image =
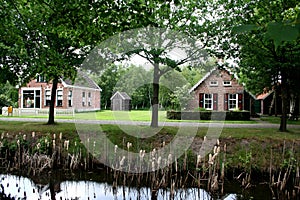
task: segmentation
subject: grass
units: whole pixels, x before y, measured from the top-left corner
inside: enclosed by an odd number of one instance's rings
[[[8,139],[14,140],[16,135],[25,135],[30,136],[33,130],[38,138],[47,135],[63,133],[63,140],[70,140],[70,145],[79,140],[78,130],[84,131],[84,138],[89,137],[91,144],[95,141],[103,146],[103,139],[98,134],[105,133],[104,137],[108,138],[111,142],[126,150],[126,146],[127,142],[132,143],[131,151],[138,152],[143,149],[148,152],[155,148],[160,149],[163,141],[167,144],[173,140],[178,131],[178,127],[162,127],[154,129],[147,126],[111,125],[99,125],[83,124],[76,128],[74,123],[60,123],[53,125],[47,125],[43,123],[35,122],[24,122],[0,121],[0,132]],[[300,159],[300,129],[291,129],[285,133],[280,132],[276,129],[268,128],[223,128],[220,137],[220,142],[227,145],[227,165],[238,167],[243,167],[243,158],[250,154],[253,165],[259,169],[265,170],[269,165],[270,152],[272,148],[274,152],[273,157],[278,157],[274,162],[274,166],[280,166],[283,161],[281,156],[284,144],[289,148],[295,147],[295,159]],[[193,143],[190,148],[194,153],[198,152],[201,146],[203,137],[207,134],[208,127],[200,127],[197,132]],[[185,127],[184,136],[191,137],[194,130],[194,128]],[[100,127],[103,132],[98,132]]]
[[[58,115],[54,118],[59,119],[71,119],[75,118],[76,119],[97,120],[105,120],[132,121],[144,121],[149,122],[151,119],[151,111],[149,110],[139,110],[125,111],[121,111],[101,110],[103,111],[93,112],[89,112],[75,113],[75,116],[67,115]],[[171,120],[166,118],[166,111],[159,111],[159,121],[162,122],[194,122],[207,123],[212,122],[209,120]],[[255,121],[251,120],[249,121],[226,121],[223,123],[244,124],[249,124],[258,123]],[[26,115],[22,116],[18,116],[21,118],[46,118],[49,116],[45,115]],[[214,121],[217,122],[219,121]]]
[[[6,121],[0,121],[0,132],[8,132],[13,134],[37,132],[38,133],[61,133],[59,132],[67,133],[71,137],[77,134],[75,124],[71,123],[60,123],[53,125],[47,125],[43,123],[39,122],[28,122]],[[280,132],[276,129],[270,128],[223,128],[221,133],[220,138],[226,138],[245,139],[249,138],[262,139],[268,139],[295,140],[300,139],[300,129],[289,129],[289,132]],[[178,128],[176,127],[163,127],[162,129],[158,128],[155,132],[155,134],[153,134],[153,129],[147,126],[138,126],[138,131],[136,126],[124,125],[120,126],[116,125],[101,125],[102,131],[109,133],[117,133],[118,136],[122,137],[128,135],[123,131],[128,132],[137,132],[145,135],[142,137],[148,137],[147,134],[154,135],[159,132],[158,135],[163,136],[165,135],[172,136],[176,135]],[[197,136],[202,137],[206,135],[208,128],[198,128]],[[93,125],[87,124],[82,126],[83,129],[87,130],[100,127],[97,125]],[[189,131],[186,131],[186,135],[189,136],[190,135]],[[125,135],[120,135],[122,133]],[[185,129],[188,130],[188,128]],[[211,129],[214,130],[214,128]]]
[[[277,117],[273,116],[262,116],[260,119],[263,121],[270,122],[268,123],[280,124],[280,120],[281,120],[280,116]],[[300,125],[300,120],[296,120],[298,121],[288,119],[287,122],[287,124],[296,125]]]

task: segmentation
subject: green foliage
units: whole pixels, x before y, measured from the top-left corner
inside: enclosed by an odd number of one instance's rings
[[[17,107],[18,103],[18,89],[13,86],[8,82],[0,84],[0,108],[2,108],[4,106],[10,106]]]

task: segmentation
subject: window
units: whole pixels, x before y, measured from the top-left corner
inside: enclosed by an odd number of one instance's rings
[[[82,92],[82,106],[85,106],[85,102],[86,100],[85,96],[85,92]]]
[[[57,106],[61,107],[63,103],[63,90],[61,89],[59,90],[57,90],[57,95],[56,106]]]
[[[51,98],[51,90],[50,89],[46,89],[45,92],[45,106],[50,106]]]
[[[40,108],[40,103],[41,105],[40,99],[41,101],[40,94],[41,93],[39,89],[33,89],[35,90],[30,89],[32,90],[23,90],[22,92],[23,96],[22,103],[22,107],[25,108]]]
[[[204,94],[204,108],[208,110],[212,110],[213,106],[212,104],[213,104],[212,94]]]
[[[210,81],[210,86],[218,86],[218,81]]]
[[[89,92],[88,95],[88,106],[91,106],[91,92]]]
[[[223,85],[226,86],[231,86],[231,81],[223,81]]]
[[[37,78],[37,82],[46,82],[46,77],[42,75],[38,75]]]
[[[71,107],[72,107],[72,91],[71,89],[68,93],[68,106]]]
[[[234,110],[238,108],[238,100],[237,96],[239,95],[235,94],[229,94],[228,97],[228,102],[229,110]]]

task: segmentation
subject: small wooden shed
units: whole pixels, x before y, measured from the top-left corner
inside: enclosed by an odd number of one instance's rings
[[[131,99],[129,95],[125,92],[121,92],[117,91],[118,92],[114,93],[112,97],[110,98],[111,102],[111,110],[116,111],[118,110],[123,111],[127,111],[131,110]]]

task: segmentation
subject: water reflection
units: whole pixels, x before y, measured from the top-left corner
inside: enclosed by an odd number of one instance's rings
[[[101,183],[90,181],[63,181],[65,182],[58,183],[54,185],[55,197],[57,200],[64,199],[106,199],[110,200],[127,199],[132,199],[147,200],[151,198],[151,193],[150,189],[146,187],[138,188],[122,187],[118,187],[114,188],[113,186],[106,183]],[[0,182],[1,186],[0,191],[5,193],[7,197],[8,196],[13,197],[16,199],[20,198],[35,199],[51,199],[51,197],[49,185],[42,185],[36,184],[31,180],[27,178],[13,175],[0,174]],[[188,189],[182,189],[175,191],[174,199],[189,199],[208,200],[212,199],[211,197],[205,190],[196,188],[192,188]],[[170,191],[164,190],[159,190],[158,195],[158,200],[165,200],[170,199]],[[231,194],[222,199],[227,200],[233,200],[237,199],[237,195]]]

